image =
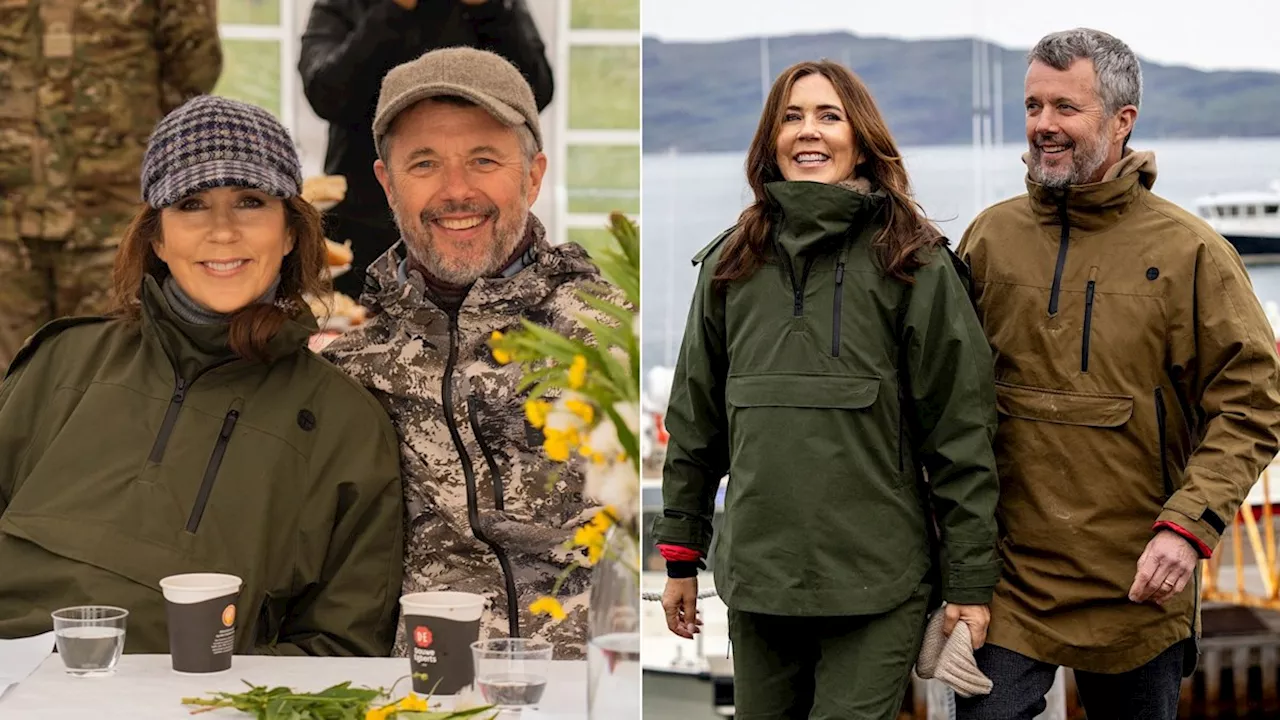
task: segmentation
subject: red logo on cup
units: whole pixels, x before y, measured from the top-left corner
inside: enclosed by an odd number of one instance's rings
[[[224,610],[221,618],[225,627],[230,627],[234,625],[236,613],[236,609],[234,604],[230,604]]]
[[[420,648],[429,648],[433,641],[433,635],[429,628],[422,626],[417,626],[414,630],[413,634],[415,645]]]

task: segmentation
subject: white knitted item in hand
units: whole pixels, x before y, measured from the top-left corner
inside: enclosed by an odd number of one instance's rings
[[[971,636],[968,626],[962,621],[958,622],[948,638],[942,632],[945,616],[944,608],[939,608],[932,616],[927,626],[916,665],[916,674],[923,679],[936,678],[951,688],[962,698],[988,694],[992,688],[992,681],[979,670],[973,655]]]

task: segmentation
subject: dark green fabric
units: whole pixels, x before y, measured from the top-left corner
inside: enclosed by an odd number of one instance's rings
[[[328,655],[388,655],[393,643],[402,573],[402,495],[395,433],[382,409],[364,389],[304,347],[315,321],[289,322],[270,344],[268,365],[234,358],[226,349],[227,327],[185,324],[171,312],[155,280],[147,279],[141,321],[102,318],[59,321],[39,333],[19,355],[0,391],[0,637],[26,636],[51,629],[50,610],[79,603],[112,604],[130,609],[125,652],[168,652],[167,622],[158,580],[167,575],[188,572],[227,572],[245,581],[237,603],[235,652]],[[173,404],[178,375],[188,387],[161,455],[156,440]],[[204,511],[195,522],[198,494],[208,475],[211,483]],[[221,462],[214,470],[219,438],[229,429]]]
[[[922,583],[901,606],[881,615],[805,618],[758,614],[729,610],[729,631],[733,654],[735,720],[897,720],[912,668],[918,655],[927,619],[928,600],[933,588]]]
[[[775,258],[721,295],[711,287],[724,236],[703,258],[675,374],[665,423],[670,434],[664,471],[664,512],[651,529],[654,541],[709,550],[714,498],[721,477],[729,473],[724,522],[716,543],[715,588],[729,606],[740,611],[789,615],[843,615],[883,613],[903,603],[936,560],[941,563],[942,598],[957,603],[987,603],[998,575],[994,510],[999,490],[991,444],[996,420],[991,354],[964,286],[945,250],[932,251],[910,286],[882,275],[871,243],[879,228],[882,200],[833,185],[795,181],[767,186],[781,211]],[[839,352],[833,355],[837,262],[846,258],[840,299]],[[801,312],[797,316],[788,265],[798,281],[810,264]],[[930,505],[941,529],[940,550],[931,543]]]

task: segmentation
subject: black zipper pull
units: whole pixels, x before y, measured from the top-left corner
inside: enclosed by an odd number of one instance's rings
[[[180,378],[177,383],[173,397],[172,402],[179,404],[184,403],[187,386],[185,380]]]
[[[837,263],[835,275],[835,284],[833,304],[832,337],[832,344],[831,353],[833,357],[839,357],[840,343],[841,312],[845,264],[842,251],[841,258]]]
[[[229,439],[240,414],[237,410],[230,410],[225,418],[219,435],[219,439],[224,441]]]

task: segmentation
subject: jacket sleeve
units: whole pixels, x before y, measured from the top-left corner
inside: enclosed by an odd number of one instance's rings
[[[312,8],[307,27],[302,36],[299,65],[305,95],[316,114],[330,123],[353,124],[366,121],[380,91],[383,77],[396,65],[395,54],[387,49],[400,47],[401,32],[397,29],[414,20],[414,13],[401,7],[392,0],[376,0],[368,11],[357,15],[352,9],[350,0],[317,0]]]
[[[669,437],[663,473],[663,512],[653,525],[652,538],[655,543],[688,547],[706,556],[710,548],[715,497],[721,480],[729,470],[729,457],[725,400],[725,388],[728,363],[725,341],[724,299],[711,286],[717,255],[702,264],[686,323],[684,336],[677,361],[665,420]]]
[[[319,576],[299,577],[294,582],[303,592],[293,598],[274,645],[256,648],[261,654],[328,656],[390,656],[395,638],[399,599],[402,587],[404,503],[396,435],[383,411],[369,398],[379,417],[373,419],[372,412],[352,412],[344,428],[327,436],[334,440],[311,461],[320,475],[320,487],[337,487],[335,492],[324,493],[336,506],[312,512],[327,513],[330,536],[313,539],[327,546]]]
[[[999,576],[995,514],[999,491],[993,445],[997,419],[995,400],[993,356],[959,272],[968,272],[949,251],[942,250],[916,272],[903,315],[901,346],[911,409],[914,440],[928,474],[932,503],[940,533],[943,599],[954,604],[988,604]]]
[[[161,82],[166,114],[195,95],[211,93],[222,72],[223,60],[214,2],[183,0],[161,0],[156,27],[156,41],[160,56]]]
[[[32,394],[23,387],[23,394],[19,395],[19,388],[28,365],[10,370],[9,375],[0,382],[0,518],[4,515],[16,488],[19,464],[25,455],[30,442],[30,429],[33,421],[29,409],[23,405],[33,400]]]
[[[508,10],[499,0],[491,0],[484,4],[468,8],[482,47],[503,56],[519,69],[530,85],[539,111],[545,109],[551,102],[554,92],[553,75],[540,34],[524,0],[511,0]]]
[[[1186,381],[1179,391],[1199,417],[1202,439],[1189,456],[1181,486],[1166,502],[1156,522],[1168,522],[1187,530],[1212,551],[1254,484],[1276,454],[1280,429],[1280,363],[1277,359],[1275,334],[1254,292],[1240,257],[1221,239],[1215,238],[1201,246],[1195,274],[1194,307],[1186,308],[1185,316],[1173,318],[1171,324],[1185,323],[1195,331],[1175,335],[1175,361]]]

